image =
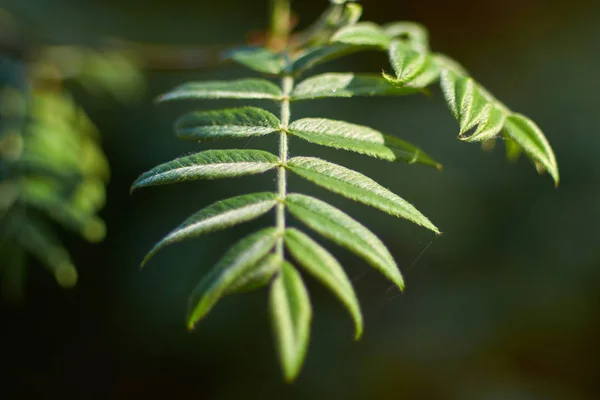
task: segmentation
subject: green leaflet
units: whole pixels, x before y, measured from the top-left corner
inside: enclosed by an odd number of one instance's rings
[[[280,123],[279,119],[271,113],[262,109],[254,107],[242,107],[214,111],[194,112],[189,113],[178,119],[175,126],[177,136],[184,139],[201,140],[224,138],[244,138],[244,137],[265,135],[273,132],[279,129]]]
[[[292,101],[304,100],[324,98],[330,98],[362,96],[392,96],[413,94],[420,92],[416,89],[407,87],[396,88],[380,76],[375,74],[333,73],[326,73],[311,77],[298,84],[292,92],[291,97]]]
[[[297,74],[321,64],[347,55],[370,48],[371,47],[357,46],[341,43],[334,43],[321,46],[313,47],[302,53],[294,60],[291,67],[291,71]]]
[[[348,198],[371,206],[398,217],[404,218],[439,234],[439,230],[422,214],[414,206],[371,179],[357,172],[335,164],[317,158],[307,157],[295,157],[288,161],[287,166],[291,171],[316,184]]]
[[[498,102],[486,91],[471,78],[463,76],[449,69],[444,69],[442,72],[441,84],[443,92],[451,112],[459,123],[460,127],[459,137],[464,134],[475,126],[478,126],[475,134],[470,137],[461,137],[461,139],[468,141],[480,141],[490,139],[496,136],[502,128],[504,117],[508,111],[503,105]]]
[[[506,122],[504,127],[504,131],[508,137],[512,138],[534,161],[540,163],[548,172],[554,180],[556,186],[558,186],[560,178],[558,168],[554,154],[547,140],[537,125],[527,117],[519,114],[512,114],[506,118]]]
[[[274,100],[280,98],[282,95],[281,89],[276,85],[264,79],[241,79],[230,81],[218,81],[192,82],[181,85],[169,92],[159,97],[156,101],[164,101],[188,99],[269,99]]]
[[[268,254],[275,244],[278,234],[275,228],[266,228],[243,239],[233,246],[215,266],[201,281],[193,291],[190,301],[190,310],[188,318],[188,329],[192,329],[214,306],[217,302],[235,282],[255,267],[258,262]]]
[[[422,25],[417,23],[406,21],[399,21],[386,24],[383,27],[386,34],[392,39],[401,38],[406,40],[414,48],[420,51],[429,51],[429,41],[427,29]]]
[[[224,58],[232,60],[253,70],[264,73],[276,75],[281,73],[283,70],[285,59],[280,55],[274,53],[268,49],[263,47],[243,47],[230,50],[225,53]]]
[[[384,76],[387,80],[396,85],[405,85],[409,83],[422,73],[430,60],[429,54],[423,51],[420,51],[399,40],[394,40],[390,46],[389,53],[390,62],[394,70],[396,77],[391,77],[385,73]]]
[[[179,226],[154,246],[152,250],[147,254],[141,264],[143,266],[161,249],[168,245],[226,228],[257,218],[266,213],[275,206],[278,196],[274,193],[256,193],[254,194],[244,195],[217,202],[205,208],[191,216]]]
[[[287,228],[285,235],[285,244],[291,254],[299,265],[330,289],[339,299],[344,305],[350,313],[354,321],[355,327],[355,339],[359,339],[362,334],[363,328],[363,320],[357,298],[351,283],[343,269],[337,260],[326,250],[315,241],[299,230],[292,228]]]
[[[285,378],[289,382],[293,381],[297,376],[304,361],[309,340],[312,315],[312,308],[307,291],[300,275],[291,264],[284,262],[280,272],[271,286],[270,299],[270,307],[274,334],[281,364]]]
[[[29,219],[24,219],[19,222],[17,240],[21,246],[34,256],[53,273],[59,285],[68,288],[75,286],[77,281],[77,272],[70,259],[69,254],[52,231],[40,222]]]
[[[249,270],[245,274],[241,276],[230,285],[225,292],[225,295],[244,293],[258,289],[259,289],[269,284],[276,272],[280,269],[282,263],[282,259],[272,254],[271,253],[257,263]]]
[[[515,162],[519,159],[522,152],[522,147],[518,145],[516,141],[508,136],[504,132],[503,136],[505,140],[504,140],[506,152],[506,157],[509,162]]]
[[[391,38],[386,34],[385,30],[376,24],[369,22],[360,22],[355,24],[343,27],[336,32],[331,38],[331,42],[336,43],[342,43],[361,46],[369,46],[383,48],[388,48]]]
[[[390,280],[395,283],[400,290],[404,290],[404,281],[392,256],[380,239],[367,228],[340,210],[318,199],[300,194],[289,194],[286,199],[287,208],[290,213],[319,234],[363,258]]]
[[[217,179],[262,173],[277,166],[279,162],[279,158],[272,154],[261,150],[209,150],[184,157],[162,164],[143,174],[132,184],[132,191],[141,187],[169,184],[198,179]]]
[[[418,148],[396,137],[385,135],[369,127],[344,122],[321,118],[305,118],[293,122],[289,127],[289,133],[315,144],[351,151],[390,161],[404,161],[410,164],[417,163],[433,166],[440,170],[441,166]]]

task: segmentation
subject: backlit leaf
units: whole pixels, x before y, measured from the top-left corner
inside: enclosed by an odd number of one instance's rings
[[[313,143],[321,145],[355,152],[390,161],[402,161],[410,163],[421,163],[440,168],[439,164],[418,148],[396,137],[385,135],[369,127],[344,122],[321,118],[305,118],[293,122],[289,127],[289,133]]]
[[[162,164],[143,174],[133,183],[132,190],[142,187],[162,185],[198,179],[214,179],[234,177],[261,173],[276,167],[279,162],[278,157],[265,151],[259,150],[208,150],[199,153],[184,157]]]
[[[225,59],[230,59],[251,69],[259,72],[276,75],[282,73],[285,60],[281,55],[274,53],[268,49],[261,47],[242,47],[227,51],[224,56]]]
[[[186,83],[159,97],[157,101],[163,101],[187,99],[269,99],[273,100],[282,97],[281,89],[273,83],[263,79],[240,79],[229,81],[217,81],[195,82]]]
[[[280,123],[279,119],[271,113],[262,109],[254,107],[243,107],[213,111],[193,112],[189,113],[179,118],[175,126],[178,137],[186,139],[197,140],[202,140],[222,138],[242,138],[252,136],[258,136],[268,134],[279,129]]]
[[[326,73],[311,77],[301,82],[296,86],[291,95],[291,100],[303,100],[323,98],[340,97],[346,98],[356,96],[390,96],[414,94],[420,92],[416,89],[407,87],[395,87],[380,76],[375,74],[333,73]]]
[[[355,327],[355,339],[360,338],[363,328],[363,323],[362,316],[356,295],[351,283],[339,262],[326,250],[316,242],[305,234],[298,230],[293,228],[287,228],[285,235],[285,242],[286,246],[298,264],[326,286],[338,297],[350,313],[354,321]]]
[[[205,208],[191,216],[178,227],[156,244],[143,260],[142,266],[161,249],[168,245],[199,236],[208,233],[231,227],[244,222],[257,218],[266,213],[275,206],[277,199],[277,195],[273,193],[256,193],[254,194],[244,195],[217,202]]]
[[[340,210],[316,198],[300,194],[289,194],[286,199],[287,208],[290,213],[319,234],[363,258],[390,280],[402,291],[404,287],[404,281],[392,256],[380,239],[367,228]]]
[[[440,234],[439,230],[422,214],[411,204],[364,175],[349,169],[317,158],[307,157],[295,157],[288,161],[287,168],[302,177],[318,185],[348,198],[374,207],[395,216],[406,219]]]
[[[395,73],[395,78],[393,78],[388,75],[384,75],[388,80],[397,85],[405,85],[417,77],[425,68],[430,58],[427,52],[417,50],[400,40],[394,40],[390,46],[389,53],[390,62]]]
[[[527,154],[531,158],[536,162],[540,163],[548,172],[554,180],[556,186],[558,185],[560,178],[555,156],[546,138],[538,126],[531,119],[519,114],[514,114],[507,117],[504,129],[505,134],[516,142]]]
[[[243,239],[236,243],[200,282],[193,291],[190,301],[190,309],[188,319],[188,329],[192,329],[214,306],[217,302],[235,282],[247,272],[252,270],[260,260],[264,258],[274,246],[278,236],[276,228],[266,228]]]
[[[386,24],[383,27],[385,32],[390,38],[395,39],[399,38],[409,43],[414,48],[420,51],[428,51],[429,47],[427,29],[422,25],[414,22],[404,21],[399,21]]]
[[[336,43],[342,43],[363,46],[370,46],[382,48],[387,48],[390,43],[390,38],[386,33],[384,29],[374,23],[368,22],[360,22],[355,24],[343,27],[336,32],[331,38],[331,42]]]
[[[291,382],[296,378],[304,361],[309,340],[312,315],[312,308],[307,291],[300,275],[291,264],[284,262],[280,272],[271,286],[270,301],[270,307],[274,334],[281,364],[286,381]]]

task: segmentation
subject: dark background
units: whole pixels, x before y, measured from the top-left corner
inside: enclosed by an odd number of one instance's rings
[[[491,154],[456,139],[458,129],[436,88],[430,97],[320,101],[296,106],[292,116],[324,116],[369,125],[417,144],[444,165],[444,172],[417,165],[388,164],[351,154],[324,150],[292,140],[291,154],[318,154],[366,173],[414,204],[445,233],[439,238],[418,227],[351,202],[294,179],[290,188],[321,196],[367,224],[390,247],[408,283],[401,296],[363,262],[328,244],[347,269],[361,300],[366,326],[363,340],[353,343],[351,321],[331,294],[308,279],[315,313],[308,357],[300,378],[292,386],[283,384],[273,347],[266,305],[267,291],[224,299],[194,333],[186,332],[184,322],[188,294],[199,279],[238,237],[270,222],[269,218],[165,249],[140,273],[138,263],[152,244],[191,213],[215,200],[274,187],[273,175],[148,189],[129,196],[129,186],[138,174],[161,162],[204,147],[175,140],[171,124],[184,110],[216,108],[230,103],[191,103],[154,106],[151,98],[183,81],[239,77],[248,73],[238,66],[192,71],[147,71],[147,94],[133,106],[93,96],[74,84],[72,91],[100,129],[113,174],[103,215],[108,227],[108,237],[100,246],[63,234],[79,269],[80,281],[75,290],[61,290],[43,268],[31,268],[25,301],[20,307],[3,305],[0,317],[1,390],[10,398],[191,398],[212,399],[269,398],[444,399],[600,399],[600,294],[600,195],[599,126],[600,3],[596,1],[387,1],[364,1],[365,19],[380,22],[403,19],[419,21],[429,26],[433,48],[453,56],[508,106],[531,117],[541,126],[555,150],[563,180],[556,191],[549,176],[539,176],[524,158],[514,165],[505,162],[501,142]],[[200,1],[82,0],[0,0],[0,5],[16,17],[33,43],[99,45],[109,38],[148,43],[199,45],[238,43],[267,24],[267,2],[243,0]],[[387,64],[383,55],[368,52],[319,69],[377,71]],[[294,2],[302,27],[315,19],[327,2],[314,0]],[[272,139],[255,143],[273,148]]]

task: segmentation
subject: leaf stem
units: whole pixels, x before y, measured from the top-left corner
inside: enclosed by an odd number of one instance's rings
[[[281,126],[279,146],[279,151],[280,165],[278,169],[277,185],[278,187],[278,198],[279,202],[277,206],[276,215],[276,226],[280,235],[276,247],[276,254],[283,259],[284,246],[283,237],[286,228],[285,211],[285,201],[287,194],[287,185],[286,166],[288,151],[288,144],[287,131],[290,121],[290,102],[289,97],[293,88],[294,81],[292,76],[284,76],[282,80],[282,85],[283,97],[281,101],[280,112]]]

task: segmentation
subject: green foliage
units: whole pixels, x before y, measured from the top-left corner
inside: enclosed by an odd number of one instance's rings
[[[193,328],[212,308],[221,296],[270,285],[273,327],[281,364],[286,380],[292,381],[298,374],[306,353],[312,312],[309,297],[296,265],[329,288],[348,310],[354,321],[356,339],[363,333],[363,319],[353,287],[339,263],[327,250],[301,230],[288,227],[287,212],[318,234],[364,259],[403,291],[404,281],[391,254],[375,234],[343,212],[316,198],[287,191],[287,172],[294,173],[332,192],[412,222],[439,234],[438,228],[410,203],[370,178],[356,171],[318,158],[299,156],[288,159],[289,137],[296,137],[314,144],[350,151],[388,161],[441,167],[439,163],[415,146],[395,137],[365,126],[319,117],[291,120],[291,111],[295,101],[362,96],[393,96],[414,94],[439,81],[450,110],[459,123],[459,138],[468,142],[490,140],[500,137],[506,139],[508,158],[515,159],[522,150],[537,164],[547,170],[558,184],[558,171],[552,150],[538,127],[527,118],[511,112],[471,78],[460,65],[447,57],[430,51],[427,31],[419,24],[403,21],[380,26],[371,22],[357,22],[362,10],[359,5],[335,0],[322,17],[304,32],[296,33],[283,53],[264,48],[233,49],[226,57],[254,71],[282,79],[279,87],[267,79],[257,78],[184,84],[162,96],[160,100],[196,99],[261,99],[275,101],[280,107],[280,118],[260,108],[248,107],[190,113],[177,120],[176,129],[178,137],[200,141],[276,134],[279,139],[279,156],[260,150],[210,150],[165,163],[140,176],[132,188],[199,179],[212,179],[260,173],[273,169],[277,171],[277,192],[245,195],[216,203],[198,212],[169,234],[150,251],[144,262],[166,245],[241,223],[275,210],[275,226],[251,235],[234,246],[200,283],[192,296],[188,328]],[[311,68],[336,58],[366,50],[384,51],[389,55],[392,73],[374,74],[328,73],[302,78]]]
[[[96,214],[105,206],[105,188],[110,176],[109,166],[101,148],[99,132],[63,86],[64,81],[73,80],[94,93],[109,94],[120,101],[130,101],[137,97],[143,89],[143,80],[135,59],[119,51],[98,51],[76,46],[50,46],[40,48],[22,60],[6,56],[0,56],[0,130],[0,271],[2,275],[4,294],[18,301],[26,279],[27,253],[33,256],[52,273],[61,287],[73,287],[77,280],[77,272],[67,250],[62,245],[49,220],[53,221],[91,242],[101,241],[107,232],[104,223]],[[75,61],[66,64],[65,59]]]

